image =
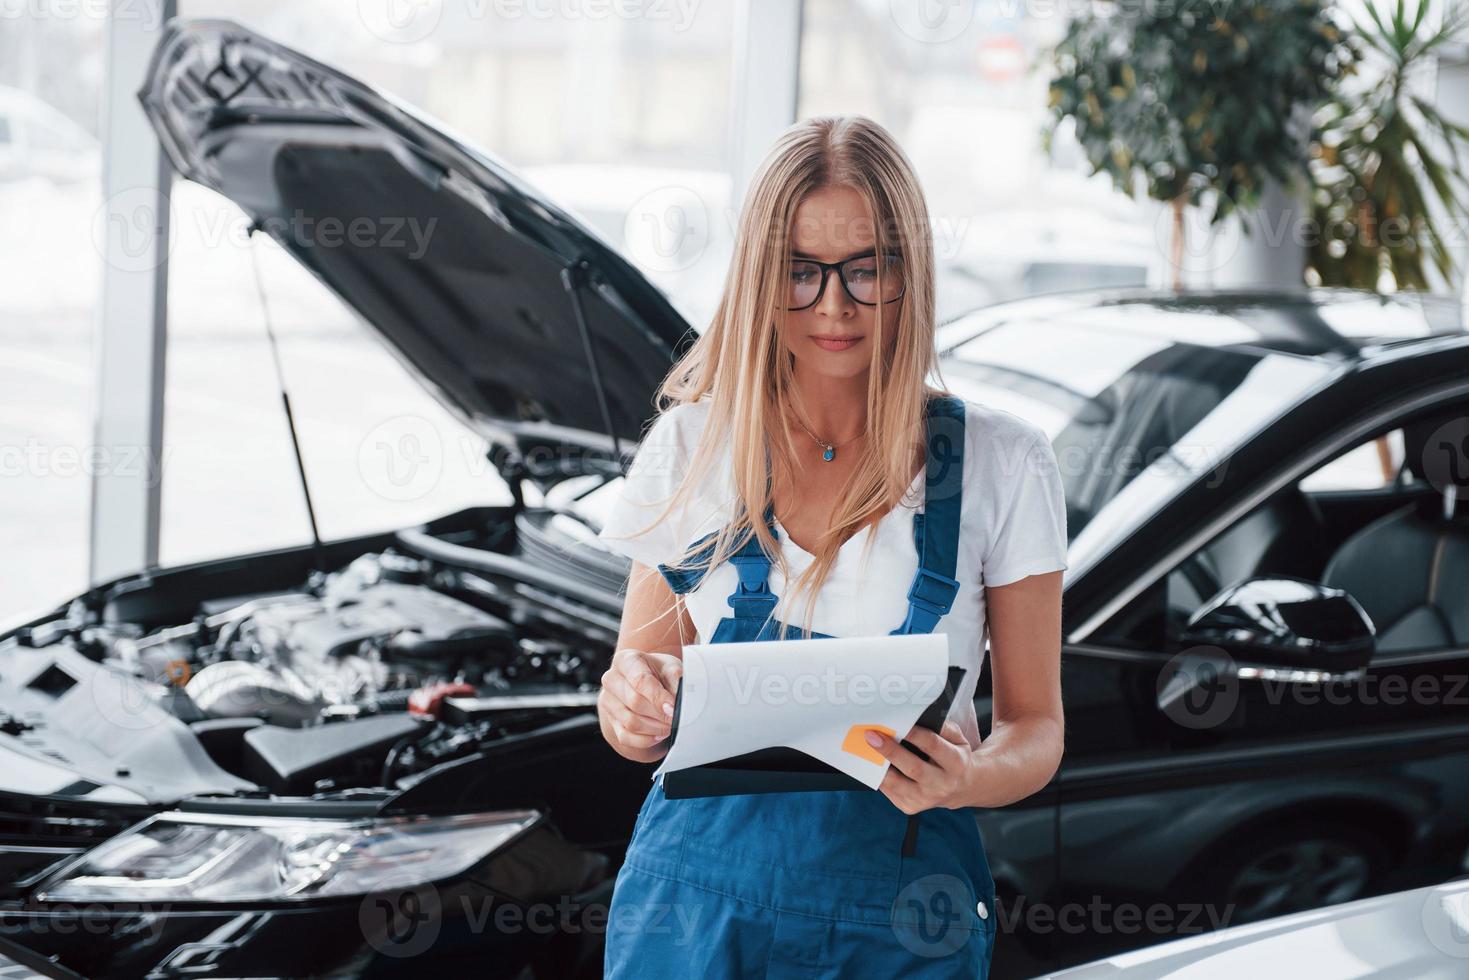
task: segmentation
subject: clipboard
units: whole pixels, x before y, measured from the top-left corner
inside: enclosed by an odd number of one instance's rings
[[[663,773],[661,777],[665,798],[674,799],[785,792],[850,791],[878,792],[857,779],[801,751],[785,747],[770,747],[705,764]],[[965,667],[949,666],[945,683],[939,695],[920,714],[915,725],[937,732],[941,729],[967,671]],[[683,685],[681,681],[675,699],[670,738],[676,738],[683,702]],[[927,755],[905,740],[901,740],[904,746],[926,760]]]

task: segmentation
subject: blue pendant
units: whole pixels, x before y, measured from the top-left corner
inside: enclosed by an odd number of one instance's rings
[[[832,461],[835,455],[834,448],[829,445],[825,447],[822,457],[824,461]]]

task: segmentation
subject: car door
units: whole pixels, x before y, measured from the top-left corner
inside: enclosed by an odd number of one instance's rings
[[[1158,942],[1196,931],[1449,877],[1459,866],[1469,839],[1469,794],[1460,775],[1469,769],[1469,650],[1461,646],[1379,650],[1359,677],[1327,678],[1244,670],[1219,651],[1188,649],[1182,642],[1186,620],[1220,588],[1255,574],[1287,575],[1317,581],[1347,541],[1370,525],[1437,492],[1401,477],[1401,433],[1391,419],[1380,430],[1291,482],[1170,569],[1091,637],[1064,650],[1063,685],[1068,721],[1067,758],[1058,777],[1061,904],[1089,927],[1076,935],[1054,930],[1066,949],[1100,953]],[[1191,681],[1187,695],[1166,701],[1162,696],[1182,676]]]

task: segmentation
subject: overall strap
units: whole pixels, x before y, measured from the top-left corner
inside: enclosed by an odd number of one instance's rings
[[[696,589],[708,570],[708,561],[713,552],[714,541],[717,531],[711,531],[696,542],[689,556],[690,561],[694,563],[694,567],[676,567],[663,562],[655,566],[675,594],[685,594]]]
[[[768,579],[771,562],[752,531],[747,531],[739,547],[730,555],[729,561],[737,570],[738,582],[727,600],[736,618],[767,619],[779,600],[769,589]],[[684,568],[661,563],[656,567],[675,594],[685,594],[696,589],[707,573],[717,531],[711,531],[696,542],[689,559],[696,567]],[[767,505],[763,519],[770,533],[778,538],[773,503]],[[767,492],[773,480],[768,446],[766,452]]]
[[[929,399],[926,415],[925,503],[923,512],[914,516],[914,533],[919,565],[908,594],[909,609],[904,623],[891,634],[930,633],[952,606],[959,584],[955,577],[960,536],[965,438],[965,406],[963,400],[952,396],[939,396]]]
[[[676,565],[660,562],[656,567],[674,593],[682,594],[695,590],[709,571],[708,565],[715,543],[718,530],[709,532],[696,541],[688,555],[688,562],[693,567],[683,567],[683,563]],[[738,565],[743,561],[746,566],[755,566],[759,561],[769,562],[752,532],[746,532],[744,540],[730,557]],[[765,519],[773,534],[773,508],[767,508]]]

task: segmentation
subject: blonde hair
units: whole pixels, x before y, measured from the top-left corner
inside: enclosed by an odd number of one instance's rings
[[[797,449],[783,420],[793,387],[792,357],[781,341],[785,327],[784,288],[797,206],[812,192],[831,185],[853,188],[863,198],[874,227],[877,252],[898,251],[906,287],[899,302],[877,305],[867,396],[867,436],[861,458],[834,507],[832,524],[811,552],[815,560],[790,587],[789,611],[797,594],[807,596],[802,634],[809,637],[815,601],[843,543],[899,504],[910,485],[918,448],[923,444],[926,398],[948,391],[926,387],[925,377],[939,374],[934,344],[934,258],[927,206],[912,165],[890,134],[866,116],[810,117],[791,126],[780,135],[754,177],[741,213],[723,294],[709,326],[666,376],[655,397],[660,414],[684,403],[711,400],[706,425],[687,470],[653,527],[688,499],[723,450],[729,449],[735,502],[731,520],[716,533],[706,560],[697,560],[691,547],[669,566],[684,569],[718,567],[752,532],[788,582],[790,568],[763,518],[772,496],[767,478],[766,453],[788,473]],[[897,332],[889,353],[887,331]]]

